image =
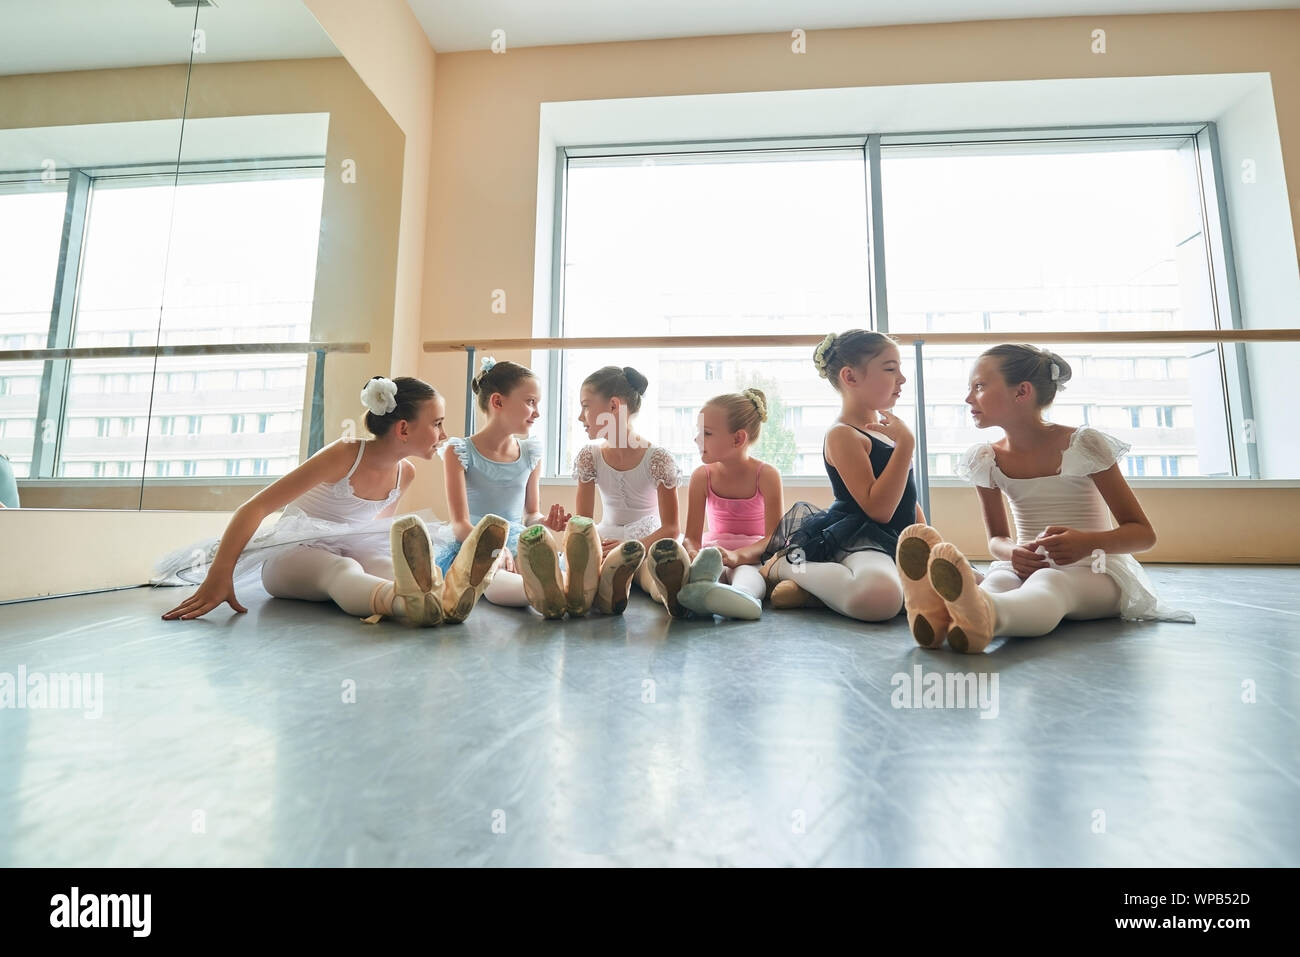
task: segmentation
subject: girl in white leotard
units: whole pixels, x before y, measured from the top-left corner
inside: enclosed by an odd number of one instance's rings
[[[946,641],[958,651],[980,653],[996,635],[1035,636],[1053,631],[1061,620],[1116,617],[1194,622],[1193,616],[1162,604],[1133,552],[1148,550],[1155,544],[1156,535],[1116,463],[1130,446],[1087,425],[1075,429],[1043,421],[1041,414],[1072,373],[1059,355],[1032,346],[1005,344],[984,352],[974,367],[966,400],[977,428],[1002,427],[1007,435],[999,441],[971,446],[959,466],[959,474],[973,482],[979,493],[994,561],[981,584],[963,553],[928,526],[915,524],[901,533],[897,553],[910,625],[918,642],[932,648]],[[1003,495],[1010,504],[1016,530],[1007,527]]]
[[[241,613],[247,610],[236,597],[235,587],[252,583],[258,576],[271,596],[316,601],[332,601],[354,616],[392,615],[430,624],[422,608],[418,616],[396,592],[390,533],[398,501],[416,473],[408,458],[431,459],[444,438],[445,401],[432,387],[418,379],[374,377],[361,393],[368,410],[365,423],[375,439],[335,441],[239,507],[223,535],[175,551],[158,564],[153,584],[201,583],[197,592],[161,617],[168,620],[198,618],[224,603]],[[271,530],[254,534],[265,518],[281,507],[284,513]]]

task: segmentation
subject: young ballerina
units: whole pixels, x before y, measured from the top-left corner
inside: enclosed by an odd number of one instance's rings
[[[760,617],[766,586],[757,564],[784,511],[783,488],[779,471],[749,453],[768,417],[765,393],[753,387],[737,394],[719,395],[709,400],[699,413],[697,439],[703,464],[692,473],[688,494],[688,513],[683,545],[692,562],[688,580],[676,594],[679,604],[697,614],[754,620]],[[667,572],[674,568],[658,542],[652,550],[653,573],[663,587],[665,578],[678,579]]]
[[[1195,622],[1190,614],[1167,607],[1158,599],[1145,572],[1131,553],[1153,548],[1157,537],[1116,462],[1130,445],[1088,426],[1073,428],[1044,421],[1042,414],[1071,376],[1070,366],[1055,353],[1024,344],[1002,344],[983,352],[974,367],[966,400],[977,428],[1002,427],[1003,439],[970,447],[957,470],[977,487],[994,562],[981,584],[965,556],[930,527],[921,523],[903,531],[898,548],[913,635],[922,646],[937,647],[946,639],[956,651],[981,653],[995,636],[1038,636],[1054,630],[1061,620],[1117,617]],[[1003,494],[1010,503],[1015,529],[1014,538],[1006,520]]]
[[[632,579],[656,601],[664,600],[643,556],[659,540],[676,541],[679,535],[677,487],[680,479],[675,459],[667,449],[652,444],[634,430],[632,422],[638,412],[649,381],[633,367],[606,366],[589,375],[581,385],[579,419],[592,443],[582,446],[574,459],[573,476],[578,483],[575,506],[578,517],[594,518],[596,492],[599,488],[603,511],[601,523],[596,528],[604,555],[596,601],[597,609],[608,614],[621,614],[626,606]],[[563,531],[572,518],[558,503],[548,517],[547,526],[554,531]]]
[[[814,352],[814,365],[840,395],[843,412],[826,434],[823,450],[824,463],[834,495],[834,502],[822,511],[805,502],[796,503],[784,517],[765,554],[765,577],[773,584],[772,607],[787,608],[821,603],[846,617],[872,622],[891,620],[903,609],[904,595],[893,557],[900,532],[917,521],[924,521],[912,472],[914,437],[904,422],[888,412],[897,402],[906,381],[897,344],[885,334],[852,329],[842,334],[828,334]]]
[[[540,481],[544,440],[527,434],[540,415],[541,389],[534,372],[519,364],[485,357],[471,387],[488,421],[471,437],[450,439],[443,448],[451,539],[438,544],[435,563],[444,570],[456,558],[462,541],[483,515],[494,513],[509,518],[508,535],[500,556],[500,564],[483,596],[494,604],[516,607],[532,606],[548,618],[584,615],[591,607],[597,590],[601,546],[591,519],[573,519],[566,534],[564,548],[573,588],[566,590],[554,551],[549,569],[538,546],[540,535],[550,544],[540,507]],[[529,562],[516,561],[515,550],[535,553]]]
[[[162,616],[166,620],[197,618],[226,602],[239,613],[247,611],[235,595],[235,582],[246,582],[260,569],[261,582],[273,597],[334,602],[346,612],[359,616],[392,615],[423,626],[464,619],[486,585],[487,558],[504,541],[505,521],[489,515],[474,532],[475,546],[444,581],[432,564],[429,531],[418,515],[390,521],[398,501],[414,477],[413,457],[432,459],[437,445],[444,440],[445,401],[430,385],[412,377],[373,377],[361,393],[372,440],[333,442],[239,507],[222,536],[174,553],[160,564],[154,583],[191,580],[204,571],[198,591]],[[283,507],[283,514],[272,529],[254,536],[264,518]]]

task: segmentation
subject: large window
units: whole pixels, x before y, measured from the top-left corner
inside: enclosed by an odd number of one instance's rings
[[[99,174],[74,169],[60,182],[11,184],[0,196],[0,315],[7,348],[130,346],[308,340],[310,333],[323,186],[323,168],[315,162],[306,165],[190,170],[175,176],[116,170]],[[301,438],[307,356],[246,354],[231,356],[59,360],[0,364],[0,449],[10,456],[19,477],[148,477],[281,474],[297,464]],[[80,237],[81,257],[61,256],[61,235]],[[61,284],[76,308],[52,311],[56,285]],[[45,399],[44,424],[36,424],[42,395]],[[69,191],[81,190],[81,202],[68,202]]]
[[[571,150],[564,161],[561,298],[551,333],[567,337],[820,333],[858,327],[897,332],[1210,329],[1230,326],[1226,295],[1212,279],[1211,261],[1220,242],[1205,211],[1216,202],[1204,131],[1189,129],[1123,137],[1032,133],[996,142],[949,137],[882,136],[876,143],[738,151],[733,148],[628,155],[625,151]],[[1166,476],[1249,474],[1248,463],[1233,458],[1229,418],[1243,369],[1216,346],[1055,345],[1074,373],[1049,415],[1058,422],[1104,428],[1132,445],[1128,474]],[[767,391],[775,411],[760,450],[788,475],[821,475],[822,436],[839,409],[836,395],[812,368],[810,348],[734,350],[698,349],[566,351],[558,359],[549,460],[564,475],[585,436],[575,422],[578,384],[603,363],[638,365],[651,382],[638,427],[674,451],[683,465],[695,464],[694,414],[709,396],[755,384]],[[934,477],[952,476],[962,450],[998,435],[974,429],[963,403],[971,366],[980,349],[924,347],[928,464]],[[907,347],[901,415],[916,423],[914,361]],[[873,176],[880,182],[880,207],[867,202]]]

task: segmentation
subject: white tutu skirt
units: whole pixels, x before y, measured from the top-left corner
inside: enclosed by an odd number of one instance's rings
[[[261,566],[269,559],[299,546],[308,546],[359,559],[391,555],[390,528],[398,516],[378,518],[359,524],[347,524],[311,516],[290,507],[271,528],[256,533],[245,547],[235,565],[233,579],[236,586],[260,583]],[[169,553],[156,564],[151,583],[156,586],[198,584],[203,581],[218,550],[221,538],[213,536]],[[430,509],[405,513],[401,515],[415,514],[424,520],[436,548],[454,540],[450,525],[437,520]]]
[[[1116,582],[1120,591],[1120,618],[1127,620],[1157,620],[1195,623],[1195,617],[1188,612],[1172,608],[1160,600],[1149,577],[1141,565],[1132,555],[1125,553],[1116,554],[1104,553],[1094,559],[1091,555],[1073,564],[1077,566],[1088,566],[1097,561],[1097,571],[1106,573]],[[992,561],[986,574],[1001,570],[1015,571],[1010,561]],[[1062,567],[1057,565],[1049,561],[1050,567]],[[1104,566],[1100,564],[1104,557]]]
[[[623,541],[639,540],[649,535],[662,526],[659,516],[652,514],[644,516],[624,525],[602,522],[597,525],[597,533],[603,539]]]

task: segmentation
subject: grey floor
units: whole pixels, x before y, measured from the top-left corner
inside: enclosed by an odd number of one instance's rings
[[[919,650],[909,638],[904,621],[864,626],[823,611],[767,612],[759,623],[673,622],[641,595],[622,618],[558,623],[482,603],[467,624],[421,631],[390,622],[365,626],[332,607],[244,594],[248,615],[220,611],[192,623],[159,619],[188,589],[142,589],[0,606],[0,674],[103,673],[102,717],[81,710],[25,707],[0,709],[0,865],[1299,865],[1300,861],[1300,568],[1147,566],[1164,598],[1197,614],[1198,623],[1068,623],[1050,637],[998,640],[983,657]],[[919,666],[921,675],[979,673],[997,677],[996,708],[895,708]]]

